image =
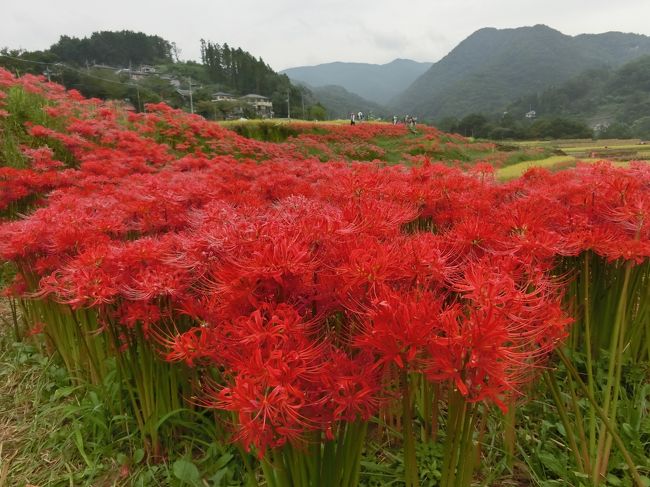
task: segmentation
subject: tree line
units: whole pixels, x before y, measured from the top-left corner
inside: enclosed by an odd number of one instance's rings
[[[80,38],[64,35],[48,49],[41,51],[28,51],[5,48],[0,50],[0,65],[18,74],[44,74],[67,87],[76,89],[86,96],[107,99],[128,99],[138,111],[147,103],[163,101],[175,107],[190,108],[189,99],[182,92],[188,92],[192,82],[194,110],[209,118],[223,118],[235,113],[250,117],[257,116],[249,106],[240,102],[212,103],[212,92],[225,91],[236,97],[251,93],[266,96],[271,100],[275,117],[287,117],[290,109],[294,117],[309,118],[325,118],[325,111],[306,87],[293,85],[286,75],[278,74],[263,60],[240,48],[230,47],[227,43],[221,44],[201,39],[201,62],[179,61],[179,52],[175,44],[159,36],[124,30],[95,32],[88,37]],[[144,64],[157,66],[158,74],[135,80],[127,73],[118,73],[102,66],[137,69]],[[172,86],[168,78],[176,78],[181,86]],[[166,75],[166,80],[158,75]]]
[[[123,67],[131,65],[168,63],[174,60],[175,45],[159,36],[125,30],[121,31],[106,31],[94,32],[90,37],[80,38],[64,35],[48,49],[53,54],[61,61],[73,63],[80,66],[88,64],[104,64],[112,66]]]
[[[514,139],[520,140],[541,139],[559,139],[590,138],[594,137],[594,132],[584,121],[563,117],[552,116],[533,120],[524,120],[516,119],[509,113],[505,113],[500,117],[489,118],[483,114],[475,113],[459,119],[451,117],[443,119],[435,125],[442,130],[459,134],[467,137],[486,138],[495,140]]]

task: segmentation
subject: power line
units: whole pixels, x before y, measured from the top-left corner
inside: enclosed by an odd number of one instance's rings
[[[48,69],[47,71],[48,81],[50,80],[50,75],[55,73],[49,71],[50,66],[66,69],[77,73],[83,76],[94,79],[123,86],[131,87],[135,87],[138,92],[138,99],[139,97],[139,84],[135,83],[127,83],[100,77],[90,74],[85,71],[75,68],[61,62],[53,63],[29,60],[15,57],[4,54],[0,54],[0,57],[10,59],[21,62],[46,66]],[[142,87],[145,91],[157,96],[159,96],[157,93],[145,87]]]

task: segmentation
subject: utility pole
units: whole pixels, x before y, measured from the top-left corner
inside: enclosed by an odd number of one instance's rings
[[[302,119],[304,120],[306,119],[305,112],[304,94],[305,93],[301,91],[302,110]]]
[[[192,82],[191,77],[188,78],[189,82],[189,88],[190,106],[190,110],[191,114],[194,114],[193,100],[192,93]]]
[[[287,101],[288,115],[288,119],[292,118],[291,117],[290,106],[290,91],[288,91],[287,94]]]
[[[140,111],[141,113],[142,109],[140,97],[139,87],[136,81],[132,81],[134,82],[129,83],[129,86],[137,88],[136,89],[136,97],[137,103],[136,107],[139,113]]]

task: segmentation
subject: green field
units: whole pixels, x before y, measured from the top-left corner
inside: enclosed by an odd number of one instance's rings
[[[500,179],[507,180],[521,176],[525,171],[532,167],[541,167],[549,169],[558,169],[572,166],[579,162],[593,163],[602,160],[607,160],[616,165],[623,165],[632,160],[650,161],[650,145],[638,139],[615,139],[603,140],[582,139],[512,142],[521,149],[526,149],[530,150],[536,148],[552,151],[555,155],[548,157],[509,165],[498,170],[497,174]]]

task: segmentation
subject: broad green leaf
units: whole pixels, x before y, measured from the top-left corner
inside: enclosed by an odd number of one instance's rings
[[[134,454],[133,455],[133,463],[135,464],[139,464],[144,458],[145,454],[144,450],[140,448],[140,449],[135,450]]]
[[[189,484],[194,485],[198,485],[200,478],[200,474],[198,468],[190,461],[184,459],[180,459],[173,463],[173,472],[175,477],[180,480]]]

